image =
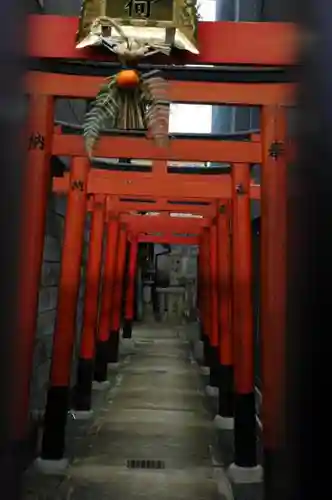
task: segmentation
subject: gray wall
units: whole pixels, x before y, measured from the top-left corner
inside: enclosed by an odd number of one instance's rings
[[[66,199],[50,195],[49,200],[47,214],[47,223],[44,246],[44,251],[42,272],[39,296],[38,317],[35,348],[34,369],[31,385],[31,411],[44,409],[52,351],[52,344],[57,302],[59,276],[60,270],[61,251],[64,225],[64,218],[66,206]],[[88,235],[88,231],[86,231],[84,249],[84,255],[82,261],[82,275],[77,308],[77,319],[76,321],[77,329],[72,376],[75,377],[75,370],[79,340],[82,322],[84,285],[85,281],[84,276],[84,266],[86,258],[86,254]]]

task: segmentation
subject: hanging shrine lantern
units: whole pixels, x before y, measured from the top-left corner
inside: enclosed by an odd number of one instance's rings
[[[151,137],[161,146],[167,145],[168,137],[168,128],[169,102],[167,83],[158,69],[142,73],[137,66],[141,59],[159,53],[169,56],[173,47],[198,54],[196,39],[198,18],[196,0],[83,0],[77,36],[77,48],[102,45],[117,55],[122,69],[117,73],[106,79],[86,116],[84,127],[84,134],[87,153],[91,157],[102,128],[107,124],[110,129],[125,130],[148,130]]]

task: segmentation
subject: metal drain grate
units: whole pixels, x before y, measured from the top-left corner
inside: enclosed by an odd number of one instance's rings
[[[149,469],[158,470],[165,469],[165,462],[162,460],[148,460],[130,459],[132,460],[127,460],[127,468],[132,469]]]

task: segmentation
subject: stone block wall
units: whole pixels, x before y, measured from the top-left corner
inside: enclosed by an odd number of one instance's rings
[[[39,296],[37,327],[36,336],[33,375],[31,383],[31,411],[43,410],[48,386],[52,349],[54,327],[56,314],[62,243],[63,236],[66,205],[66,199],[63,197],[57,197],[52,194],[49,198],[44,248],[43,262]],[[87,226],[84,247],[84,253],[82,261],[82,275],[77,308],[77,331],[74,355],[72,369],[72,376],[74,379],[75,371],[75,361],[77,357],[77,350],[81,328],[83,311],[84,280],[84,264],[86,259],[88,235],[88,221]]]

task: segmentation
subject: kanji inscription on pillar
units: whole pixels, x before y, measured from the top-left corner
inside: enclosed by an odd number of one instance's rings
[[[43,151],[45,148],[45,137],[41,134],[38,132],[34,132],[29,136],[28,145],[28,149],[29,151],[38,150]]]

